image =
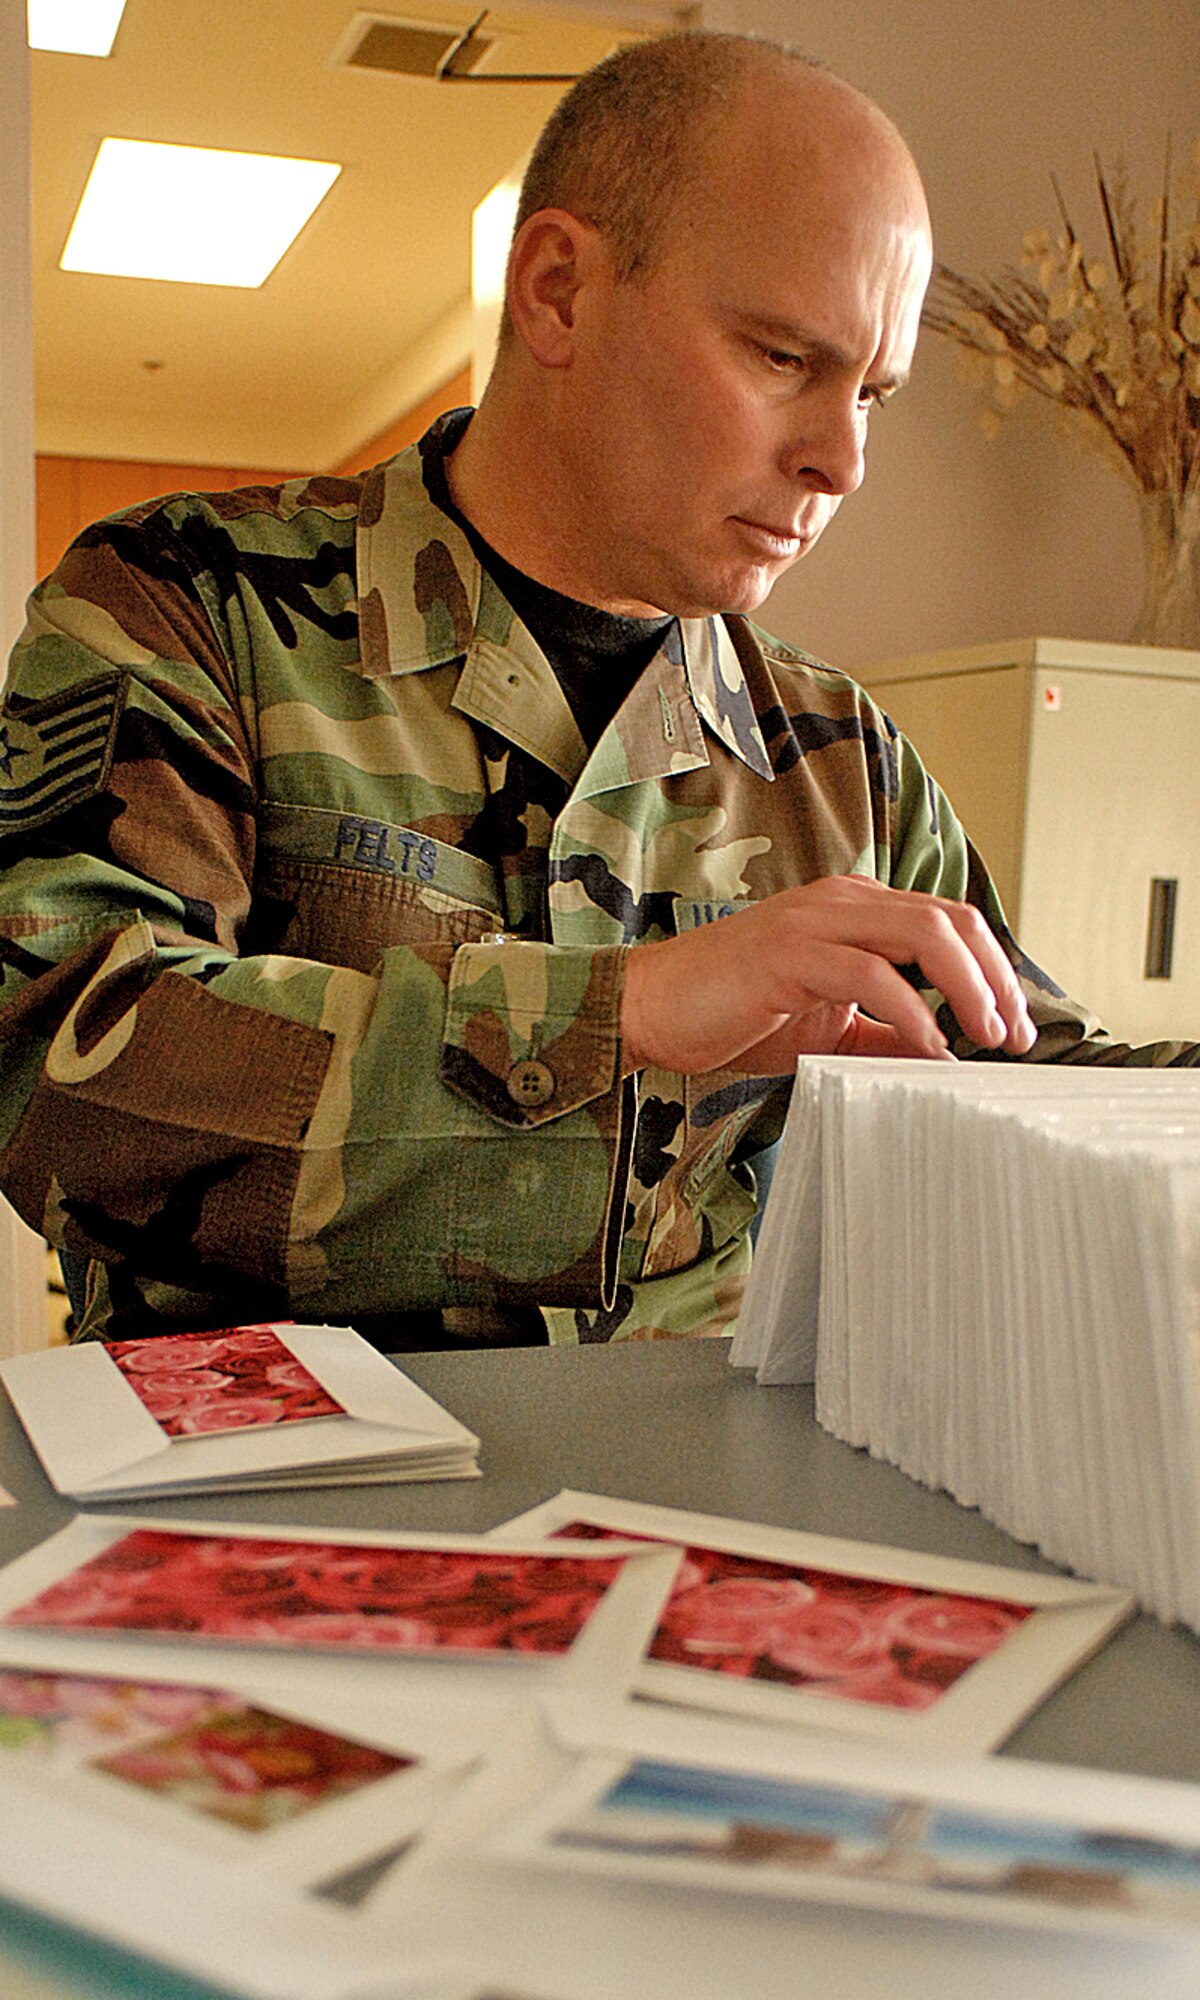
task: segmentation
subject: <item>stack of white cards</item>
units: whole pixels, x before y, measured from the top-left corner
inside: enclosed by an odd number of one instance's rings
[[[970,1505],[1060,1563],[1133,1590],[1147,1609],[1200,1630],[1200,1071],[804,1061],[732,1359],[770,1382],[816,1379],[818,1419],[828,1430]]]

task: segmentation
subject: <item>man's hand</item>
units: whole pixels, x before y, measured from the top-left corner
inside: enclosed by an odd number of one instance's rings
[[[894,968],[915,964],[949,1003],[965,1032],[980,1046],[1025,1054],[1036,1037],[1016,975],[982,916],[972,906],[920,893],[894,890],[866,878],[844,876],[782,891],[751,908],[670,940],[638,946],[628,953],[622,1011],[623,1065],[626,1072],[650,1065],[691,1074],[735,1064],[754,1074],[783,1074],[801,1053],[893,1055],[949,1059],[946,1044],[927,1005]]]

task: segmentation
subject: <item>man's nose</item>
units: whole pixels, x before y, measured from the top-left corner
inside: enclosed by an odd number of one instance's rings
[[[867,412],[859,402],[857,389],[834,396],[828,395],[809,405],[786,449],[785,467],[790,477],[808,482],[816,491],[843,497],[857,490],[864,476]]]

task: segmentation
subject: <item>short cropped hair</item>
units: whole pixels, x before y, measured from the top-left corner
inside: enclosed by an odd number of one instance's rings
[[[650,275],[676,202],[704,158],[696,135],[735,98],[751,66],[762,61],[794,62],[814,70],[822,66],[784,45],[733,33],[683,31],[622,48],[585,73],[562,99],[541,133],[523,180],[514,233],[534,212],[559,207],[596,227],[605,239],[619,279],[626,282]]]

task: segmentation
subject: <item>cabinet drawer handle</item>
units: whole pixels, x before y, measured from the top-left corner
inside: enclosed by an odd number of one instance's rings
[[[1170,979],[1172,971],[1178,880],[1174,878],[1151,878],[1146,946],[1145,975],[1146,979]]]

